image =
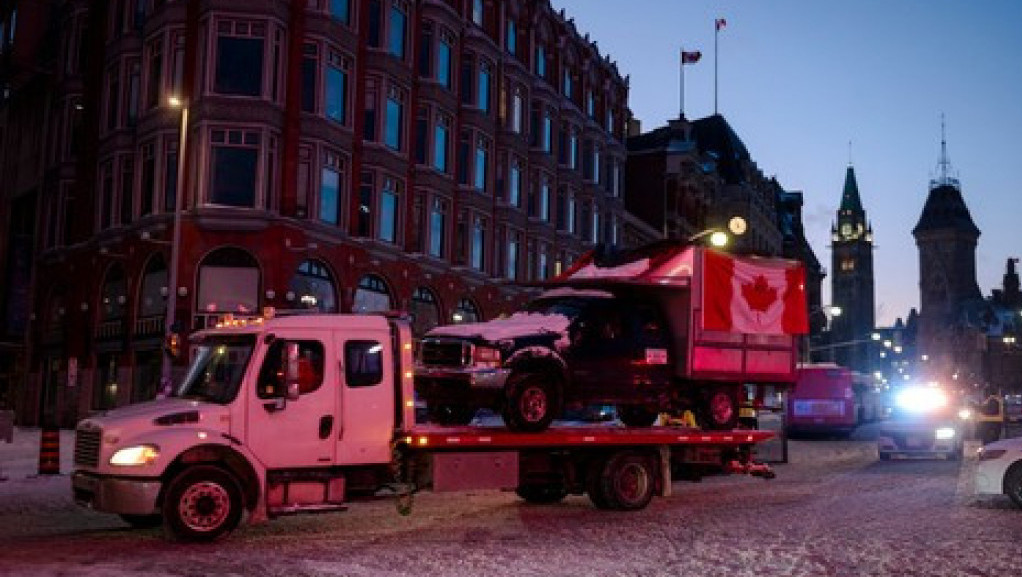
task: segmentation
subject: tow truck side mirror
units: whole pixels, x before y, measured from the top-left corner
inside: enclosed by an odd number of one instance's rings
[[[300,395],[299,370],[299,348],[297,343],[288,343],[285,347],[285,352],[286,356],[285,361],[285,396],[287,400],[293,401],[298,399]]]

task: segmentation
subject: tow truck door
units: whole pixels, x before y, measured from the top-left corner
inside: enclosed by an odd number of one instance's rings
[[[391,458],[390,443],[394,433],[396,411],[395,400],[395,379],[399,378],[389,329],[385,327],[380,330],[360,330],[357,335],[347,332],[338,332],[334,335],[340,386],[339,428],[337,432],[337,463],[341,465],[354,465],[388,463]]]
[[[270,343],[261,348],[264,352],[263,357],[256,360],[256,380],[247,382],[249,399],[247,406],[247,446],[268,469],[285,469],[327,467],[334,463],[336,446],[338,385],[337,362],[331,362],[332,348],[329,344],[330,331],[311,331],[305,328],[300,335],[277,332]],[[298,345],[298,397],[287,399],[285,371],[288,345]]]

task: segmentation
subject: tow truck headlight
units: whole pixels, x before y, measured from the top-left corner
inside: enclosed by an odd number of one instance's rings
[[[156,460],[159,455],[159,448],[154,445],[140,445],[123,448],[115,452],[108,462],[115,466],[142,466],[151,464]]]
[[[954,438],[955,434],[955,430],[950,427],[942,427],[935,430],[935,438],[938,440],[948,440]]]
[[[501,360],[500,350],[496,348],[484,346],[474,346],[472,354],[472,363],[474,367],[489,368],[500,368]]]

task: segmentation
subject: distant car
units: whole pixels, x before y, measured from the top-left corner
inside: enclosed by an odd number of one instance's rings
[[[1015,437],[996,441],[981,448],[978,454],[978,463],[976,471],[976,494],[1007,494],[1017,506],[1022,508],[1022,438]]]
[[[882,460],[889,460],[893,455],[935,457],[942,456],[950,460],[957,460],[962,456],[965,418],[950,401],[946,393],[937,387],[909,386],[897,392],[895,406],[889,418],[880,424],[877,439],[878,456]]]

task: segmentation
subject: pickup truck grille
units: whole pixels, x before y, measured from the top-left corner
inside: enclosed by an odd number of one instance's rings
[[[471,344],[463,341],[452,339],[423,339],[420,345],[420,360],[423,366],[430,367],[463,367],[469,364],[471,357]]]
[[[99,457],[102,434],[101,429],[84,429],[80,428],[76,432],[74,455],[74,464],[87,467],[96,467],[99,463]]]

